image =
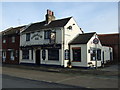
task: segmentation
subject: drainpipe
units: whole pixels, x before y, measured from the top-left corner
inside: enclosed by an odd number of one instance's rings
[[[64,50],[65,36],[65,31],[64,33],[65,29],[63,26],[63,38],[62,42],[63,46],[63,67],[64,65],[64,55],[65,57],[64,53],[65,55]]]

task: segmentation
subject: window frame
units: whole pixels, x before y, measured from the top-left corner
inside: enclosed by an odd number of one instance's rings
[[[53,61],[59,61],[59,49],[48,49],[48,60]],[[56,57],[53,56],[55,56],[56,54]],[[50,56],[51,54],[52,56]],[[54,51],[55,51],[55,52],[54,53]],[[51,59],[51,57],[52,57],[52,58]]]
[[[6,51],[2,51],[2,60],[5,61],[6,59]]]
[[[6,43],[6,39],[3,39],[3,43]]]
[[[51,30],[48,30],[44,31],[44,39],[50,39],[51,35]]]
[[[14,50],[11,50],[10,53],[10,60],[14,60],[13,61],[15,60]]]
[[[15,43],[15,36],[12,36],[11,39],[12,43]]]
[[[99,48],[92,48],[90,52],[90,57],[91,61],[95,61],[97,57],[98,62],[99,61],[103,58],[101,57],[102,53],[101,55],[102,50]],[[100,51],[100,55],[99,53]],[[96,51],[97,51],[98,52],[96,52]],[[97,53],[97,56],[96,54]],[[93,59],[93,57],[94,57],[94,58]]]
[[[30,33],[26,33],[26,41],[30,41],[30,36],[31,34]]]
[[[97,51],[97,59],[98,61],[101,60],[101,49],[98,48]]]
[[[23,50],[22,51],[22,59],[29,59],[29,52],[30,54],[29,49],[25,49]]]
[[[81,62],[82,61],[81,56],[82,56],[81,53],[81,47],[73,47],[72,50],[72,58],[73,58],[72,62]],[[77,54],[79,49],[80,50],[79,54],[80,52],[79,57],[80,58],[75,58],[75,53],[74,53],[77,49]],[[78,53],[76,56],[78,57]],[[79,60],[76,60],[77,59]]]

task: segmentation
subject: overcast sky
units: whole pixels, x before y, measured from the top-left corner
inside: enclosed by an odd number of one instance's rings
[[[102,33],[114,33],[118,32],[118,3],[116,2],[4,2],[0,3],[1,8],[0,11],[0,19],[2,19],[2,21],[0,24],[0,31],[4,30],[11,27],[16,27],[22,25],[26,25],[31,23],[38,22],[45,20],[45,18],[46,10],[49,9],[53,11],[55,15],[56,19],[59,19],[68,17],[73,16],[73,17],[78,24],[83,30],[85,32],[92,32],[94,31],[101,34]]]

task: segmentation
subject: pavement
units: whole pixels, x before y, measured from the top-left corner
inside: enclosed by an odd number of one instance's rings
[[[33,80],[42,81],[52,83],[57,83],[61,84],[77,86],[81,87],[92,88],[98,88],[96,89],[103,88],[118,88],[118,70],[114,71],[109,69],[110,67],[110,66],[108,67],[95,69],[91,69],[75,68],[70,68],[72,69],[66,68],[55,67],[45,66],[34,66],[18,65],[3,65],[2,69],[2,73],[6,75],[10,75],[11,76],[23,78]],[[112,67],[114,68],[118,67],[116,65]]]
[[[25,79],[11,76],[5,75],[3,75],[2,78],[2,83],[3,81],[2,88],[80,88],[80,90],[83,90],[85,88],[79,87],[68,85],[61,84],[51,83],[46,82],[35,80]],[[15,83],[10,83],[13,82]]]
[[[21,69],[34,70],[40,71],[51,72],[62,73],[69,74],[67,73],[71,74],[75,73],[73,74],[82,74],[97,75],[102,75],[106,76],[104,75],[109,76],[118,76],[118,65],[117,64],[111,65],[106,65],[106,66],[102,68],[102,67],[97,69],[97,70],[94,68],[90,68],[92,69],[88,68],[89,69],[84,68],[79,68],[75,67],[71,68],[66,68],[54,66],[46,66],[40,65],[42,66],[36,65],[17,65],[3,64],[2,67],[16,68],[20,69],[21,67]]]

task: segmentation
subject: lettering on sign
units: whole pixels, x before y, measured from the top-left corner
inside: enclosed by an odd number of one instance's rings
[[[37,33],[38,34],[34,34],[31,38],[32,39],[36,37],[42,38],[42,36],[41,35]],[[38,40],[37,38],[36,40]]]

